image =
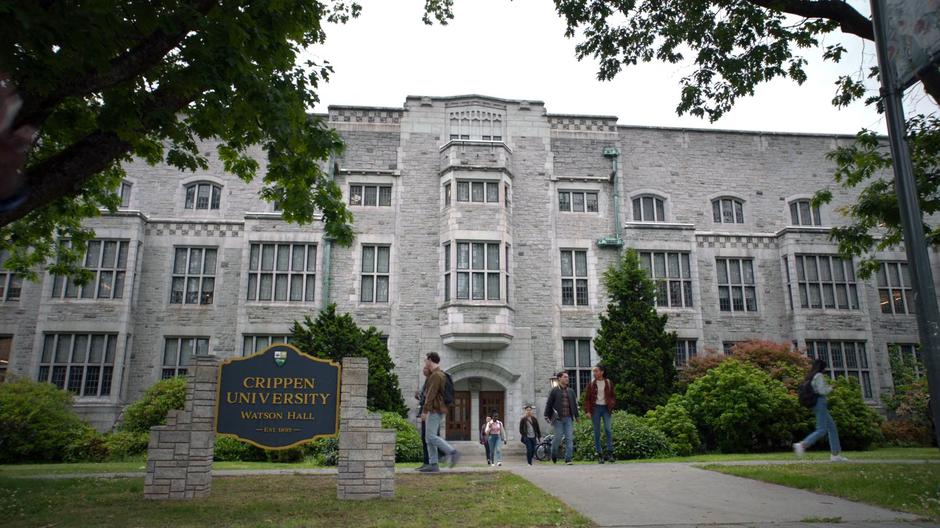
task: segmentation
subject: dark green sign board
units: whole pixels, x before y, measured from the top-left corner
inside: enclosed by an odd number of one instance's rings
[[[336,363],[306,355],[291,345],[276,344],[255,355],[227,360],[220,365],[219,372],[216,419],[216,432],[221,435],[229,435],[266,449],[285,449],[320,437],[337,435],[339,422],[340,366]]]

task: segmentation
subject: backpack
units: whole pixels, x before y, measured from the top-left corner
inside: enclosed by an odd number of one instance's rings
[[[799,403],[805,407],[811,408],[815,406],[818,398],[818,396],[812,386],[812,379],[808,380],[804,380],[798,387],[798,397]]]
[[[443,392],[443,396],[444,404],[449,407],[454,405],[455,399],[455,393],[454,384],[452,378],[450,374],[444,371],[445,381]]]

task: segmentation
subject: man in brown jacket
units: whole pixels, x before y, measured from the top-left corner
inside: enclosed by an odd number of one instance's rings
[[[616,405],[616,399],[613,384],[606,376],[606,367],[602,364],[598,364],[593,369],[593,379],[588,385],[584,405],[586,415],[592,419],[595,449],[595,456],[602,465],[605,461],[614,462],[612,442],[612,413]],[[605,455],[602,448],[600,438],[600,429],[602,420],[604,424],[607,451]]]
[[[447,412],[447,406],[444,399],[444,393],[447,382],[446,374],[440,369],[440,355],[435,352],[431,352],[426,355],[425,366],[431,372],[427,377],[425,400],[421,415],[425,425],[429,465],[419,471],[429,473],[439,471],[438,460],[438,449],[446,453],[449,461],[450,467],[454,467],[458,461],[460,456],[456,449],[439,436],[440,429]]]

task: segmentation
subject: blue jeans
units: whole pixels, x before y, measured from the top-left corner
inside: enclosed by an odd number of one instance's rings
[[[594,438],[595,452],[599,454],[603,453],[600,440],[600,426],[603,421],[606,438],[607,452],[612,453],[612,429],[611,414],[607,406],[595,405],[592,415],[592,419]]]
[[[808,448],[823,437],[827,435],[831,453],[836,455],[841,453],[841,447],[838,434],[837,427],[828,410],[827,400],[825,396],[819,394],[814,410],[816,418],[816,429],[805,438],[801,443],[804,448]]]
[[[555,457],[557,452],[559,442],[560,442],[563,435],[565,438],[565,462],[571,461],[573,456],[573,417],[566,417],[564,418],[558,418],[553,425],[554,430],[554,434],[552,442],[552,456]]]
[[[430,466],[438,464],[438,449],[447,455],[453,454],[456,450],[442,438],[439,436],[441,425],[445,416],[443,413],[429,413],[426,422],[426,429],[427,452]]]
[[[499,434],[489,434],[487,440],[487,442],[489,447],[491,459],[491,463],[496,463],[502,461],[501,443],[501,438]]]
[[[535,453],[537,444],[537,438],[533,437],[523,437],[522,440],[525,445],[526,449],[526,458],[528,464],[532,464],[533,457]]]

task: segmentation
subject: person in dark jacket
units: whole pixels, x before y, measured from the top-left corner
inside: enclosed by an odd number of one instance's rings
[[[541,441],[541,434],[539,424],[533,413],[534,407],[528,404],[525,408],[525,413],[520,421],[519,426],[520,437],[526,448],[526,457],[528,465],[532,465],[533,457],[535,453],[536,447]]]
[[[615,394],[612,382],[606,378],[606,370],[603,365],[599,364],[593,368],[593,380],[588,384],[584,404],[585,412],[587,417],[592,419],[594,437],[595,455],[602,465],[605,461],[614,462],[612,442],[612,428],[611,415],[616,405]],[[607,453],[602,450],[600,438],[600,429],[602,420],[604,424],[604,429],[606,436]]]
[[[422,414],[425,403],[427,384],[427,377],[430,373],[430,369],[425,366],[422,372],[425,378],[425,381],[420,390],[415,393],[415,397],[418,401],[418,407],[417,414],[419,418]],[[426,424],[422,419],[421,424],[421,434],[422,446],[423,462],[422,466],[416,469],[419,471],[429,466],[429,458],[427,453],[426,430]]]
[[[492,456],[489,443],[487,437],[486,429],[489,425],[492,420],[491,414],[487,414],[485,417],[485,421],[481,424],[480,429],[480,443],[484,446],[485,450],[487,465],[493,465]]]
[[[557,460],[557,449],[562,437],[565,437],[565,463],[571,466],[573,455],[573,430],[574,424],[578,417],[577,395],[569,386],[569,377],[566,371],[561,371],[556,376],[559,385],[552,389],[547,400],[544,416],[548,422],[553,424],[554,432],[552,443],[552,452],[551,457],[554,464]]]

